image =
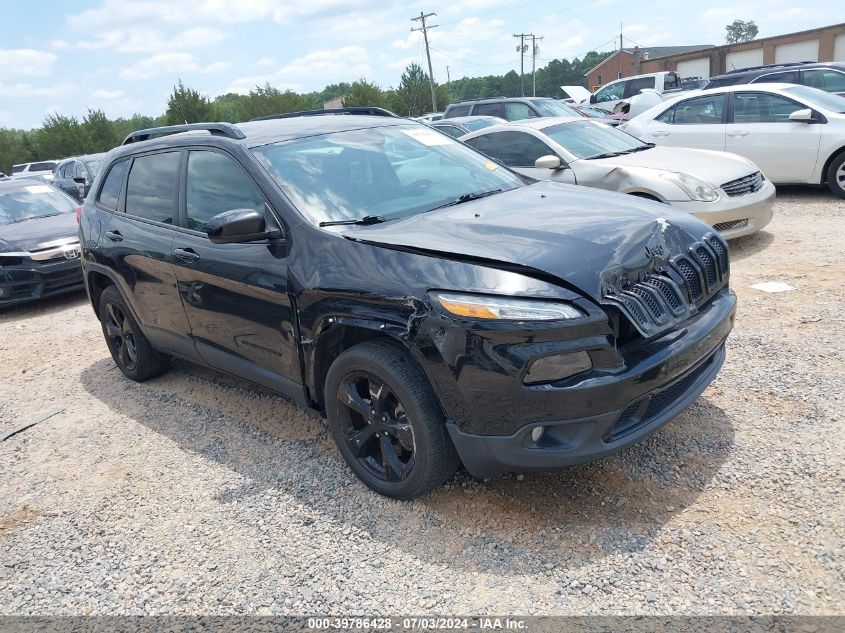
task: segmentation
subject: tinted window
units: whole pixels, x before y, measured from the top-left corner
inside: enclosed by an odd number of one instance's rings
[[[513,102],[507,102],[505,105],[505,118],[509,121],[523,120],[529,118],[536,118],[537,116],[533,110],[525,103]]]
[[[99,204],[113,211],[117,209],[119,196],[129,164],[129,160],[123,160],[113,165],[108,174],[100,191],[98,199]]]
[[[471,106],[469,104],[465,105],[449,106],[448,111],[443,117],[454,117],[465,116],[469,115],[470,110]]]
[[[803,74],[804,76],[804,84],[816,88],[830,92],[840,92],[845,91],[845,73],[835,71],[826,69],[820,69],[816,70],[805,70]],[[798,83],[797,81],[791,83]]]
[[[22,164],[24,165],[14,165],[12,169],[12,174],[18,173],[22,173],[25,169],[26,168],[26,164]]]
[[[474,131],[500,123],[501,122],[491,118],[485,119],[477,119],[463,122],[464,127],[466,127],[470,131]]]
[[[29,171],[54,171],[58,163],[53,161],[47,161],[45,162],[32,163],[30,166]]]
[[[480,104],[476,105],[474,110],[473,115],[478,115],[495,116],[504,118],[504,105],[501,103],[488,103],[484,104]]]
[[[664,86],[663,88],[665,91],[678,89],[682,86],[680,76],[675,73],[670,73],[672,74],[667,74],[664,78]],[[632,91],[631,94],[637,94]]]
[[[764,93],[734,93],[734,123],[766,123],[789,122],[789,116],[792,112],[806,108],[806,106],[780,96]]]
[[[68,163],[59,166],[55,172],[55,176],[58,178],[68,178],[71,171],[70,168],[70,163]]]
[[[721,124],[725,99],[725,95],[710,95],[682,101],[659,116],[657,120],[666,123],[678,125],[705,124]]]
[[[547,98],[542,98],[538,99],[530,99],[531,103],[541,112],[542,116],[579,116],[578,113],[568,106],[556,100]]]
[[[126,199],[126,212],[135,216],[168,224],[173,224],[177,202],[180,157],[178,152],[168,152],[137,157],[132,164],[128,179]]]
[[[255,184],[242,168],[230,158],[222,154],[209,151],[192,151],[189,156],[186,193],[187,215],[187,228],[203,232],[210,218],[222,212],[237,209],[251,209],[264,213],[265,203],[263,197]]]
[[[790,83],[799,84],[798,71],[783,71],[785,72],[780,72],[763,75],[755,79],[749,83]]]
[[[645,77],[643,78],[632,79],[628,82],[629,86],[628,96],[633,96],[638,95],[642,89],[655,89],[655,77]],[[669,89],[666,85],[664,89]]]
[[[622,81],[604,87],[595,94],[596,98],[594,102],[599,103],[622,99],[624,94],[626,82]]]
[[[523,132],[495,132],[465,141],[470,145],[488,156],[494,158],[511,167],[533,167],[536,160],[545,155],[556,155],[547,144],[531,135]]]

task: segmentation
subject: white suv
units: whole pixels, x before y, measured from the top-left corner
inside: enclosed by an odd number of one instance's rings
[[[641,75],[620,79],[610,82],[599,89],[590,97],[590,103],[602,109],[613,112],[616,104],[639,94],[643,90],[652,90],[660,94],[682,90],[682,84],[681,77],[675,72],[669,71]]]
[[[60,161],[49,160],[47,161],[33,162],[13,165],[11,178],[29,177],[39,177],[52,182],[54,172]]]

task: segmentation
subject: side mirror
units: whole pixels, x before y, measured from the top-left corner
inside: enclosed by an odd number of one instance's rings
[[[793,111],[789,116],[789,120],[793,121],[806,123],[815,121],[815,118],[812,109],[808,108],[804,109]]]
[[[84,176],[78,176],[71,179],[75,182],[79,184],[86,185],[87,183],[87,177],[83,175]]]
[[[557,156],[551,155],[547,155],[536,159],[534,166],[538,169],[546,169],[555,170],[561,168],[561,159]]]
[[[595,93],[594,93],[592,94],[591,94],[589,99],[589,103],[594,104],[597,102]]]
[[[268,230],[264,214],[252,209],[233,209],[213,216],[207,223],[206,232],[211,242],[216,244],[239,243],[249,242],[273,238],[281,236],[281,232],[274,229]]]

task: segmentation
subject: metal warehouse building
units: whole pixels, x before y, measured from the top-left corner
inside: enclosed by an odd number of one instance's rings
[[[744,43],[717,46],[705,45],[676,47],[622,48],[586,73],[588,89],[593,90],[605,83],[619,78],[648,73],[675,70],[683,77],[698,77],[707,78],[724,73],[735,68],[800,61],[845,61],[845,22],[830,26],[794,33],[758,39]]]

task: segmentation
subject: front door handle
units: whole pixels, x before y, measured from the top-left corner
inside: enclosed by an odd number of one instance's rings
[[[748,135],[750,131],[735,130],[737,131],[729,131],[727,132],[728,136],[735,137],[743,137]]]
[[[123,241],[124,238],[120,232],[116,230],[111,231],[107,231],[105,235],[110,240],[114,242],[118,242]]]
[[[176,248],[174,252],[175,257],[183,262],[188,263],[194,263],[200,259],[200,255],[190,248]]]

